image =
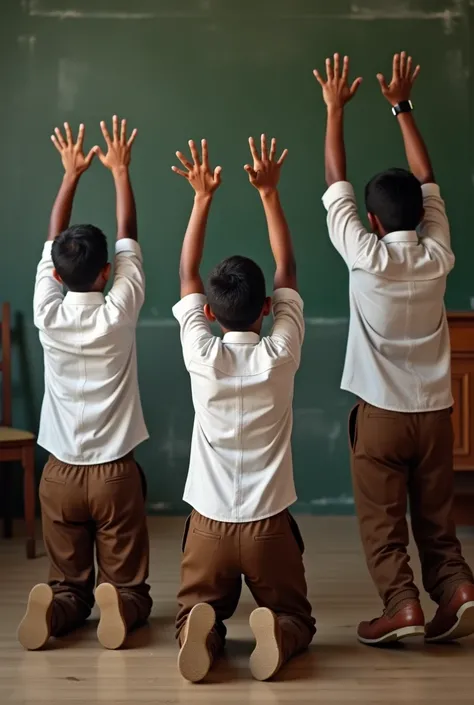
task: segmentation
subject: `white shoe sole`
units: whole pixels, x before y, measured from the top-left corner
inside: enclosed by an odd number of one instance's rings
[[[54,597],[53,592],[50,586],[46,584],[38,584],[31,590],[25,615],[19,626],[17,634],[20,643],[26,650],[37,650],[42,648],[48,640],[51,632],[50,619],[52,606]]]
[[[440,643],[452,641],[468,636],[474,633],[474,602],[470,601],[461,606],[457,613],[457,619],[453,627],[444,633],[435,637],[425,639],[427,643]]]
[[[278,624],[276,616],[270,609],[264,608],[258,608],[251,613],[249,622],[256,640],[256,646],[250,658],[250,668],[252,675],[256,680],[265,681],[274,676],[281,666],[282,658],[281,650],[278,639]]]
[[[127,634],[127,627],[123,616],[121,599],[118,591],[113,585],[106,583],[102,583],[97,588],[95,592],[95,599],[100,610],[100,619],[97,631],[97,637],[102,646],[107,649],[114,650],[118,649],[124,644]]]
[[[394,630],[377,639],[367,639],[358,635],[358,639],[362,644],[374,646],[392,643],[403,640],[407,638],[419,637],[425,634],[425,626],[410,626]]]
[[[185,628],[186,634],[178,656],[178,668],[183,678],[194,683],[202,681],[210,670],[212,662],[207,643],[208,636],[215,625],[216,617],[215,612],[212,606],[206,603],[201,603],[194,606],[188,616]]]

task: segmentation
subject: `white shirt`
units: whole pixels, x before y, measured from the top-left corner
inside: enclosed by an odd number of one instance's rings
[[[197,294],[186,295],[172,310],[180,324],[184,361],[190,374],[195,417],[191,448],[189,471],[183,499],[201,514],[213,520],[238,523],[263,519],[279,513],[296,501],[293,473],[291,446],[294,377],[299,365],[304,332],[303,303],[298,293],[291,289],[282,288],[274,292],[273,302],[274,324],[270,336],[261,338],[253,332],[229,332],[222,339],[213,335],[204,314],[205,296]]]
[[[98,292],[79,293],[69,292],[64,297],[62,285],[53,278],[52,242],[46,242],[37,271],[34,298],[34,322],[38,329],[44,352],[45,390],[41,414],[38,443],[60,460],[68,464],[89,465],[109,462],[123,457],[149,436],[143,418],[138,385],[135,332],[138,315],[144,299],[145,284],[140,246],[132,239],[122,239],[116,242],[115,272],[114,281],[107,297]]]
[[[405,412],[421,412],[445,409],[452,405],[450,369],[450,341],[444,302],[446,279],[454,264],[454,257],[450,243],[450,232],[444,204],[437,184],[427,184],[422,187],[425,213],[419,232],[411,231],[392,232],[381,239],[366,230],[358,215],[353,188],[347,181],[332,184],[322,199],[328,212],[327,222],[332,243],[344,259],[350,271],[350,324],[342,387],[369,403],[383,409]]]

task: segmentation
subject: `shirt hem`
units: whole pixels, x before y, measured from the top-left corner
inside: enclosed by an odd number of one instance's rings
[[[78,462],[75,460],[67,459],[41,443],[39,438],[37,444],[61,462],[68,465],[81,466],[88,466],[101,465],[118,461],[136,449],[140,444],[149,439],[149,434],[148,434],[136,442],[130,447],[120,452],[120,454],[105,458],[97,459],[93,461],[86,461]]]
[[[454,403],[454,399],[452,397],[450,402],[445,402],[438,405],[409,408],[385,404],[381,406],[381,403],[369,398],[363,396],[349,386],[341,385],[341,389],[354,395],[364,402],[378,408],[383,410],[404,413],[422,413],[440,411],[448,409],[452,407]]]
[[[296,495],[293,499],[285,503],[284,506],[279,509],[273,510],[268,513],[254,517],[244,518],[237,520],[226,517],[214,515],[212,516],[207,512],[201,510],[193,503],[184,496],[183,500],[202,516],[213,521],[215,521],[232,524],[240,524],[261,521],[277,515],[286,510],[298,500]]]

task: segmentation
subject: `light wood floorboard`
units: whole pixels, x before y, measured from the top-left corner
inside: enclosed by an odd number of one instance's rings
[[[131,635],[126,650],[114,652],[103,651],[95,638],[96,612],[85,628],[41,652],[24,652],[16,641],[16,627],[22,616],[29,589],[48,575],[46,557],[27,562],[21,537],[0,542],[0,704],[89,705],[111,703],[135,705],[208,704],[216,703],[257,705],[312,703],[362,705],[430,705],[454,705],[474,702],[474,639],[468,639],[458,645],[426,647],[421,640],[390,650],[368,648],[357,643],[354,631],[359,620],[378,616],[380,605],[367,573],[360,549],[356,525],[354,519],[301,517],[299,521],[306,544],[306,563],[310,597],[319,626],[312,649],[285,667],[274,683],[258,683],[252,680],[248,668],[248,660],[252,647],[248,618],[253,606],[249,593],[244,590],[238,611],[229,624],[229,643],[226,657],[214,669],[207,682],[196,686],[183,682],[176,669],[176,648],[173,625],[179,576],[180,544],[183,522],[182,518],[154,518],[150,519],[152,594],[155,602],[150,626]],[[466,534],[463,538],[466,557],[474,566],[474,536]],[[427,618],[432,615],[434,607],[424,598]]]

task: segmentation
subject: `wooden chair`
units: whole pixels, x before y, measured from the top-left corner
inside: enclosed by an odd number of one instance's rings
[[[36,440],[34,434],[27,431],[19,430],[12,427],[12,397],[11,374],[11,333],[10,306],[7,302],[2,305],[2,317],[0,321],[1,337],[1,347],[0,370],[1,379],[0,434],[0,475],[2,474],[1,463],[18,462],[22,464],[24,472],[24,511],[27,535],[26,546],[26,554],[29,559],[34,558],[36,554],[35,535],[35,450]],[[12,533],[11,522],[8,518],[8,503],[11,499],[4,495],[5,518],[4,529],[4,538],[10,538]]]

